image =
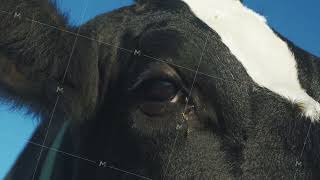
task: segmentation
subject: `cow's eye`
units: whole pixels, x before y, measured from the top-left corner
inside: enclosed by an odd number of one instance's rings
[[[172,101],[176,96],[179,91],[179,89],[175,83],[168,80],[148,80],[144,82],[142,82],[139,86],[139,94],[142,99],[146,101],[152,101],[163,102]]]

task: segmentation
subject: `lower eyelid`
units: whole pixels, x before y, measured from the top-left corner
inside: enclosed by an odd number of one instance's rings
[[[167,108],[166,104],[160,103],[144,103],[139,106],[139,107],[141,111],[145,114],[149,116],[155,116],[164,114],[166,112]]]

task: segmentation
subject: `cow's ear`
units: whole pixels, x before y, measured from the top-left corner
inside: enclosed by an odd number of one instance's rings
[[[74,32],[70,33],[73,29],[68,27],[66,18],[59,13],[55,5],[50,1],[39,0],[37,1],[0,1],[1,9],[7,11],[0,13],[0,96],[10,101],[13,100],[19,104],[28,106],[32,112],[46,115],[50,112],[56,101],[57,92],[62,96],[66,96],[65,101],[57,105],[57,111],[64,112],[70,116],[72,107],[68,105],[74,101],[69,99],[78,99],[79,95],[73,96],[75,94],[74,87],[79,87],[80,72],[78,57],[82,57],[83,52],[77,50],[78,46],[73,47],[75,39]],[[45,22],[49,25],[45,25],[39,22]],[[70,52],[73,52],[71,59]]]

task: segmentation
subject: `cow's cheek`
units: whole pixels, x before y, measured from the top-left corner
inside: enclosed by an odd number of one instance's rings
[[[187,139],[182,143],[176,143],[175,146],[171,146],[172,151],[169,155],[165,157],[164,171],[162,172],[166,177],[166,179],[188,179],[192,178],[197,179],[232,179],[232,176],[230,172],[232,168],[230,163],[226,160],[227,155],[223,148],[221,144],[221,138],[210,131],[194,131],[189,133]]]

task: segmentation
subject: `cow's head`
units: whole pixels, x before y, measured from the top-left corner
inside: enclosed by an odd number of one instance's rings
[[[261,87],[250,75],[242,63],[221,38],[221,34],[197,17],[185,3],[180,1],[140,1],[136,5],[121,9],[105,16],[98,17],[95,22],[101,22],[96,30],[97,39],[104,39],[108,42],[118,43],[113,47],[100,43],[96,57],[100,66],[99,107],[97,115],[83,125],[82,147],[88,156],[94,159],[103,159],[111,166],[154,179],[313,179],[319,178],[319,152],[318,125],[313,123],[309,130],[310,120],[302,114],[301,104],[292,102],[267,88]],[[111,170],[99,169],[91,169],[82,173],[93,175],[89,171],[96,173],[98,177],[106,176],[112,179],[134,179],[139,177]],[[80,167],[88,167],[84,162]],[[91,28],[90,22],[87,27]]]

